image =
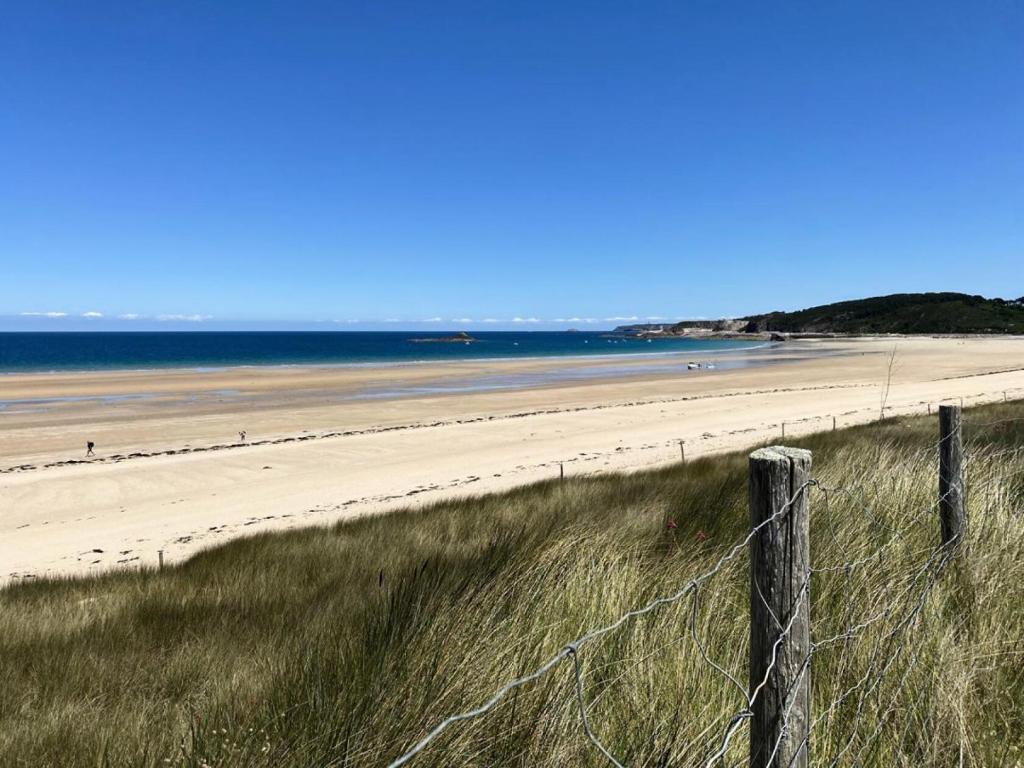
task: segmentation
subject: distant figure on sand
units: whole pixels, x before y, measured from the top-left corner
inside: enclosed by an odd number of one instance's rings
[[[245,442],[246,440],[246,431],[243,430],[238,433],[240,442]]]
[[[86,457],[94,456],[94,441],[87,441],[87,446]]]

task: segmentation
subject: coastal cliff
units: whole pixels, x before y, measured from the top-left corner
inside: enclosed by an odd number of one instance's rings
[[[1024,334],[1024,298],[1009,300],[956,293],[919,293],[915,294],[898,294],[834,303],[791,312],[779,311],[733,319],[687,320],[664,324],[643,324],[619,326],[612,333],[649,338],[707,337],[730,338],[784,338],[781,334],[806,338],[841,335],[905,334]]]

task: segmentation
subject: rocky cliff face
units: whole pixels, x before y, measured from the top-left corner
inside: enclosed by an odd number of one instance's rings
[[[614,329],[613,333],[622,334],[665,333],[676,335],[682,335],[689,331],[734,332],[742,331],[747,322],[730,319],[715,319],[713,320],[686,320],[673,323],[638,324],[619,326]]]
[[[686,320],[678,322],[672,326],[672,330],[676,332],[683,332],[687,330],[703,330],[719,332],[735,332],[742,331],[746,325],[745,321],[729,319],[717,319],[715,320]]]

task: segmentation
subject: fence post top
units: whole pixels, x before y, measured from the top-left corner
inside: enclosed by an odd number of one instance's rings
[[[769,446],[755,450],[750,455],[751,461],[761,461],[811,463],[812,454],[810,450],[789,447],[785,446]]]

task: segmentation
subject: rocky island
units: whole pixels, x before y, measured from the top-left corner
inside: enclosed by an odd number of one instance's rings
[[[462,331],[448,336],[421,338],[412,338],[408,340],[415,343],[474,343],[480,341],[466,332]]]

